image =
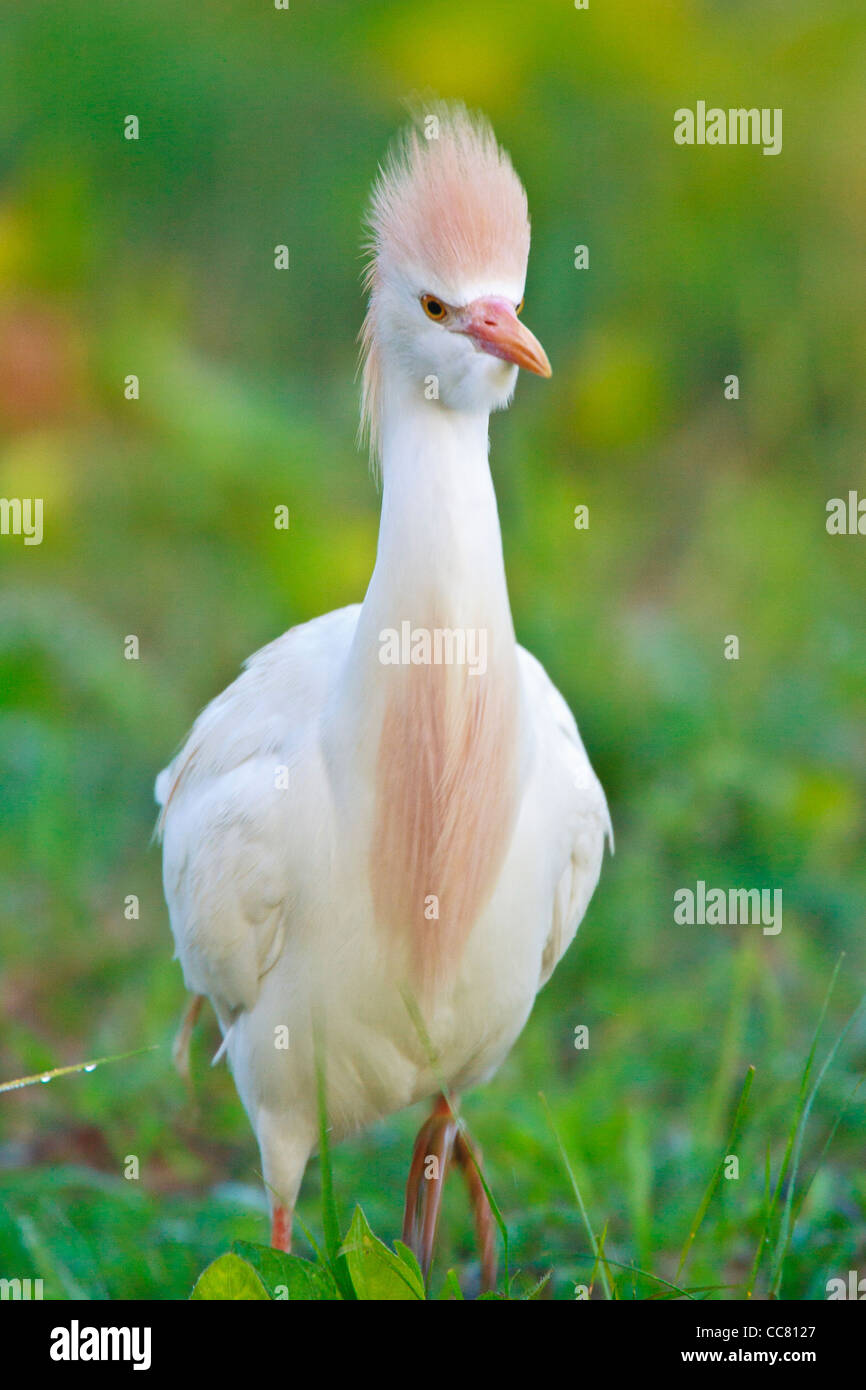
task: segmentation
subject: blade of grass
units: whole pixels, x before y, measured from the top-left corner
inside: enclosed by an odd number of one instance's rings
[[[747,1070],[741,1092],[725,1147],[714,1169],[681,1252],[677,1273],[677,1279],[681,1275],[690,1251],[717,1188],[723,1171],[726,1158],[731,1152],[736,1141],[748,1099],[755,1073],[755,1065],[750,1065]]]
[[[54,1249],[44,1236],[30,1214],[20,1213],[10,1208],[10,1213],[20,1233],[23,1242],[37,1268],[45,1271],[46,1281],[56,1279],[63,1291],[65,1298],[71,1301],[87,1301],[89,1293],[80,1283],[58,1250]],[[48,1217],[56,1219],[60,1209],[55,1203],[48,1203]]]
[[[802,1076],[797,1103],[788,1136],[779,1175],[769,1204],[751,1269],[746,1291],[746,1300],[752,1298],[764,1251],[769,1245],[770,1230],[778,1201],[786,1177],[801,1116],[808,1092],[808,1085],[821,1030],[844,956],[843,951],[836,963],[826,992]]]
[[[864,1072],[837,1112],[814,1169],[802,1192],[794,1214],[794,1224],[798,1220],[814,1181],[821,1167],[834,1138],[839,1125],[845,1113],[853,1101],[857,1093],[866,1080],[866,1072]]]
[[[14,1090],[39,1083],[46,1083],[58,1077],[83,1072],[91,1072],[100,1066],[138,1056],[157,1049],[162,1044],[155,1044],[150,1046],[119,1054],[99,1058],[88,1061],[52,1069],[6,1082],[0,1084],[0,1093]]]
[[[652,1273],[634,1264],[615,1260],[605,1253],[604,1258],[604,1264],[608,1267],[613,1266],[638,1275],[661,1285],[680,1296],[690,1299],[694,1297],[691,1291]],[[577,1260],[597,1260],[596,1252],[587,1252],[577,1251],[574,1257]],[[722,1285],[717,1287],[722,1288],[735,1286]]]
[[[401,992],[401,997],[426,1055],[428,1064],[436,1077],[437,1084],[442,1093],[449,1101],[456,1115],[457,1109],[449,1088],[440,1069],[439,1056],[434,1047],[421,1011],[415,998],[408,989],[403,988]]]
[[[544,1093],[538,1092],[546,1112],[548,1123],[555,1139],[575,1197],[594,1255],[598,1259],[600,1251],[574,1172],[557,1129],[548,1103]],[[608,1273],[607,1260],[603,1259],[600,1272],[605,1295],[608,1300],[613,1299]]]
[[[845,1026],[839,1034],[821,1068],[803,1109],[794,1145],[790,1180],[788,1184],[770,1279],[772,1297],[779,1298],[784,1264],[793,1234],[792,1211],[794,1194],[805,1132],[811,1110],[825,1075],[836,1056],[841,1045],[866,1001],[865,996],[858,1004]]]
[[[769,1247],[769,1232],[772,1209],[772,1168],[771,1141],[768,1137],[766,1149],[764,1180],[763,1209],[763,1222],[761,1240],[755,1261],[750,1271],[750,1277],[746,1289],[746,1298],[751,1299],[757,1269],[764,1252],[764,1247]]]
[[[757,952],[753,942],[744,941],[733,962],[733,984],[719,1052],[719,1062],[715,1079],[711,1089],[703,1132],[711,1142],[717,1142],[723,1135],[729,1097],[737,1079],[750,998],[757,969]]]
[[[606,1221],[599,1240],[599,1250],[590,1275],[590,1295],[594,1286],[596,1277],[604,1258],[604,1249],[608,1228],[608,1224]],[[614,1297],[616,1300],[617,1294],[616,1285],[614,1283]]]
[[[552,1271],[547,1271],[524,1296],[523,1301],[534,1301],[542,1291],[550,1282],[552,1275]]]

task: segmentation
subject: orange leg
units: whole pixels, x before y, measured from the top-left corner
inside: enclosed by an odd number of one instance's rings
[[[272,1208],[271,1246],[275,1249],[288,1253],[291,1251],[292,1227],[292,1213],[288,1207],[274,1200]]]
[[[445,1177],[452,1155],[463,1173],[471,1203],[481,1264],[482,1289],[486,1291],[495,1287],[497,1265],[494,1226],[491,1209],[467,1140],[458,1123],[445,1096],[440,1095],[416,1139],[407,1185],[402,1240],[415,1252],[426,1280],[431,1266]]]
[[[441,1203],[443,1183],[457,1133],[457,1122],[445,1097],[441,1095],[435,1103],[432,1113],[419,1132],[414,1148],[407,1184],[402,1239],[415,1252],[426,1280],[431,1266]]]
[[[467,1187],[475,1225],[477,1243],[481,1265],[481,1281],[482,1291],[491,1291],[495,1288],[497,1270],[496,1235],[491,1207],[479,1174],[481,1159],[480,1149],[472,1150],[463,1132],[457,1135],[454,1153],[455,1160],[461,1168]]]

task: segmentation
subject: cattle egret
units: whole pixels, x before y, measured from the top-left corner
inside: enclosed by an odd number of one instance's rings
[[[383,485],[376,563],[364,601],[293,628],[249,659],[241,676],[200,714],[183,749],[157,780],[166,898],[187,988],[212,1000],[237,1088],[257,1136],[272,1212],[272,1245],[289,1250],[293,1207],[318,1134],[317,1075],[324,1074],[328,1126],[334,1141],[428,1097],[435,1105],[418,1138],[407,1185],[404,1236],[429,1270],[446,1166],[457,1161],[468,1182],[487,1285],[494,1278],[492,1224],[477,1159],[454,1108],[460,1092],[492,1076],[519,1036],[537,995],[575,934],[597,882],[610,823],[604,796],[567,705],[537,660],[515,642],[488,452],[488,415],[510,402],[520,366],[544,378],[552,372],[543,347],[520,320],[530,237],[525,190],[486,121],[445,105],[420,129],[409,129],[379,172],[370,208],[369,306],[362,333],[364,422]]]

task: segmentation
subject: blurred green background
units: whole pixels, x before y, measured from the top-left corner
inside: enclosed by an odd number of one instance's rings
[[[859,0],[596,4],[577,12],[568,0],[418,0],[188,6],[70,1],[4,5],[0,51],[0,496],[45,498],[44,544],[0,537],[0,764],[2,768],[0,1079],[158,1043],[145,1056],[0,1097],[0,1275],[43,1276],[46,1296],[184,1298],[200,1268],[233,1238],[267,1239],[255,1143],[226,1071],[206,1066],[218,1035],[210,1014],[194,1045],[195,1107],[172,1068],[169,1044],[185,999],[162,896],[151,786],[202,705],[232,680],[245,656],[294,623],[362,597],[375,552],[378,497],[355,441],[361,218],[369,186],[409,93],[428,87],[486,110],[527,186],[534,232],[525,315],[555,366],[550,384],[522,378],[511,413],[493,419],[493,460],[516,629],[569,699],[610,801],[618,845],[580,932],[500,1076],[464,1104],[510,1232],[513,1263],[533,1277],[554,1270],[544,1295],[568,1298],[592,1270],[587,1238],[537,1092],[544,1090],[624,1297],[657,1295],[661,1286],[622,1271],[631,1264],[669,1279],[724,1140],[748,1064],[757,1070],[740,1141],[740,1180],[720,1183],[682,1279],[739,1297],[762,1234],[766,1165],[778,1177],[806,1057],[835,960],[846,953],[820,1036],[820,1064],[864,991],[864,539],[825,533],[826,500],[866,486],[864,475],[866,18]],[[827,1070],[805,1130],[793,1206],[806,1194],[783,1270],[787,1297],[823,1298],[827,1279],[866,1267],[865,1091],[846,1104],[866,1066],[866,1029],[858,1017]],[[402,1188],[419,1112],[406,1113],[336,1150],[335,1177],[344,1220],[357,1200],[384,1239],[399,1234]],[[784,149],[676,147],[672,112],[697,102],[784,109]],[[783,889],[784,930],[674,926],[673,891],[701,879],[711,885]],[[458,1179],[448,1184],[435,1286],[450,1263],[470,1290],[477,1267]],[[318,1163],[311,1163],[299,1211],[318,1232]],[[277,503],[292,511],[287,534],[271,524]],[[725,635],[739,635],[740,660],[723,659]],[[590,1050],[574,1050],[575,1025],[590,1026]],[[140,1157],[140,1181],[123,1179],[125,1156]],[[740,375],[740,400],[723,399],[727,374]],[[125,635],[139,635],[140,660],[124,660]],[[139,116],[140,140],[123,139],[125,115]],[[589,245],[590,269],[574,270],[573,248]],[[276,244],[290,247],[290,270],[274,270]],[[127,374],[140,376],[140,400],[123,398]],[[572,525],[578,503],[590,507],[589,530]],[[126,895],[139,895],[140,919],[124,917]],[[772,1250],[756,1284],[766,1294]]]

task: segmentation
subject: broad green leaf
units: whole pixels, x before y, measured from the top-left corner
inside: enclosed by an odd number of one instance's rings
[[[399,1259],[408,1266],[413,1277],[414,1286],[421,1290],[421,1298],[425,1297],[426,1293],[423,1273],[414,1252],[400,1240],[396,1239],[394,1243],[394,1248]]]
[[[387,1248],[373,1233],[360,1206],[355,1209],[352,1223],[340,1253],[346,1257],[352,1282],[358,1299],[365,1301],[404,1301],[423,1300],[425,1296],[424,1284],[414,1256],[411,1263]]]
[[[302,1301],[338,1301],[341,1297],[335,1281],[328,1270],[305,1259],[258,1244],[235,1240],[231,1250],[252,1266],[262,1281],[270,1297],[275,1300]]]
[[[191,1294],[191,1300],[220,1301],[269,1301],[269,1295],[256,1270],[245,1260],[235,1253],[226,1253],[218,1258],[202,1272]]]

